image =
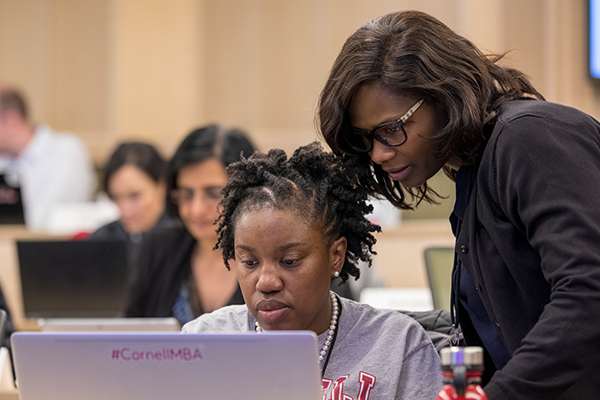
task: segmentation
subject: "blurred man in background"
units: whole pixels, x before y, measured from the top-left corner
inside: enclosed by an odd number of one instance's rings
[[[66,133],[55,133],[48,126],[34,124],[29,121],[27,105],[21,93],[11,88],[0,88],[0,171],[7,183],[20,188],[26,225],[31,230],[42,231],[53,208],[62,203],[90,201],[96,188],[97,182],[93,166],[84,143],[76,136]]]

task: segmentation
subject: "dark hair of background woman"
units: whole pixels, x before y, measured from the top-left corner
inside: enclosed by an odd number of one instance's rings
[[[359,87],[366,84],[377,84],[391,92],[429,101],[444,116],[444,126],[432,139],[439,157],[445,158],[451,155],[457,157],[466,165],[477,163],[486,140],[486,125],[495,121],[496,111],[501,104],[509,100],[527,98],[544,99],[524,74],[517,70],[497,65],[503,55],[485,55],[470,41],[454,32],[438,20],[422,12],[406,11],[387,14],[369,22],[347,39],[331,70],[330,75],[320,96],[318,108],[318,121],[321,133],[334,152],[354,159],[363,172],[360,178],[361,184],[367,187],[373,195],[382,195],[399,208],[412,210],[415,199],[417,204],[422,200],[435,203],[436,193],[425,184],[415,189],[403,188],[386,174],[379,165],[371,162],[368,154],[353,155],[343,139],[344,131],[351,127],[348,110],[354,95]],[[411,202],[406,201],[404,190],[411,196]]]
[[[254,146],[244,131],[234,128],[226,128],[216,124],[212,124],[194,130],[185,138],[175,152],[167,166],[166,209],[168,214],[173,217],[179,217],[177,205],[171,199],[170,194],[172,190],[177,188],[177,179],[179,171],[185,166],[203,161],[210,158],[214,158],[221,162],[225,169],[229,164],[241,160],[241,153],[244,157],[248,157],[255,152]]]
[[[110,195],[108,190],[110,181],[113,175],[122,167],[126,165],[132,165],[138,168],[146,174],[155,182],[159,182],[164,177],[166,162],[157,151],[155,147],[150,144],[142,142],[126,142],[119,145],[111,155],[104,169],[103,184],[104,191]]]
[[[217,232],[219,237],[216,248],[221,247],[225,264],[229,266],[228,261],[235,258],[234,240],[235,224],[240,215],[250,211],[263,209],[290,210],[296,212],[305,221],[310,224],[317,223],[330,245],[340,237],[345,237],[347,241],[346,261],[339,275],[343,283],[351,276],[358,278],[360,274],[357,264],[358,259],[371,264],[372,247],[376,241],[371,232],[380,232],[380,227],[371,223],[365,216],[372,211],[372,206],[368,205],[366,190],[354,184],[350,174],[347,174],[341,160],[332,153],[325,153],[317,141],[307,146],[298,148],[289,159],[283,150],[273,149],[266,154],[258,153],[228,167],[229,181],[223,190],[224,196]]]

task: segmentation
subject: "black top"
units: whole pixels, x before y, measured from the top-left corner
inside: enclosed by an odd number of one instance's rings
[[[178,299],[183,285],[191,275],[190,260],[196,241],[183,226],[177,226],[160,229],[149,233],[142,242],[136,272],[137,278],[131,286],[126,313],[127,317],[174,317],[173,309]],[[237,304],[244,304],[243,298],[239,286],[226,305]]]
[[[164,228],[171,226],[181,226],[181,221],[170,218],[163,214],[154,226],[148,232],[131,234],[127,232],[119,220],[107,224],[99,228],[89,236],[88,240],[117,240],[124,241],[126,245],[126,250],[128,259],[129,273],[129,277],[128,281],[131,282],[136,278],[133,277],[141,245],[142,239],[151,231]]]
[[[600,399],[600,263],[600,123],[578,110],[544,101],[524,100],[507,102],[500,107],[498,120],[484,151],[456,243],[457,254],[476,286],[486,311],[511,356],[507,364],[495,374],[484,389],[489,399],[554,399],[562,395],[562,399]],[[466,344],[477,343],[477,333],[472,327],[462,326]]]
[[[489,318],[479,294],[479,289],[474,283],[472,277],[459,259],[452,272],[452,294],[453,305],[458,312],[456,324],[460,326],[469,326],[471,335],[477,334],[483,345],[485,368],[483,378],[484,385],[497,369],[501,369],[507,363],[511,356],[497,331],[497,326]],[[458,170],[455,177],[456,189],[456,199],[454,208],[450,218],[453,232],[455,236],[459,235],[464,214],[467,207],[469,198],[476,176],[472,167],[464,166]]]

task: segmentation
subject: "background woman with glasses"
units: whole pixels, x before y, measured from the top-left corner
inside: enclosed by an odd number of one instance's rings
[[[229,271],[225,268],[220,250],[213,250],[217,240],[215,221],[219,216],[217,207],[221,197],[221,189],[227,183],[226,166],[240,160],[240,153],[247,157],[254,153],[254,147],[244,132],[236,129],[226,129],[216,124],[192,131],[183,141],[168,164],[166,181],[167,187],[167,213],[183,222],[182,226],[166,228],[150,234],[142,244],[135,281],[131,289],[126,314],[130,317],[165,317],[174,316],[183,324],[206,312],[212,311],[226,305],[244,303],[234,272]]]
[[[456,203],[450,219],[456,239],[457,256],[453,274],[453,318],[466,343],[485,347],[486,370],[483,387],[489,399],[600,399],[600,279],[600,123],[576,109],[546,102],[522,72],[496,64],[502,56],[485,55],[471,43],[428,14],[413,11],[388,14],[367,23],[348,38],[337,58],[320,97],[318,115],[322,135],[335,152],[355,161],[358,183],[367,187],[372,195],[384,197],[401,209],[412,209],[422,201],[435,202],[440,198],[426,183],[442,168],[456,183]]]

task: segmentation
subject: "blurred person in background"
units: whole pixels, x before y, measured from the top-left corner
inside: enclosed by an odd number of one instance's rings
[[[85,144],[75,135],[66,133],[55,133],[49,127],[32,123],[29,119],[28,108],[23,95],[17,90],[10,88],[0,88],[0,174],[4,174],[5,180],[12,185],[20,186],[26,226],[32,230],[41,231],[45,229],[48,218],[54,207],[63,203],[91,201],[98,182]]]
[[[226,305],[244,303],[235,272],[225,269],[221,250],[214,250],[217,239],[215,222],[219,215],[217,207],[221,199],[221,191],[228,179],[225,169],[228,165],[252,154],[255,148],[243,131],[215,125],[210,125],[192,131],[183,141],[168,164],[166,181],[167,199],[167,213],[183,222],[183,226],[175,226],[151,232],[142,242],[136,272],[136,279],[131,288],[126,313],[127,317],[175,317],[183,324],[206,312],[210,312]]]
[[[164,212],[165,206],[165,176],[166,162],[153,145],[141,142],[127,142],[119,145],[112,154],[104,168],[103,187],[108,196],[117,206],[120,212],[120,219],[110,223],[98,229],[90,236],[90,240],[125,240],[129,263],[131,272],[136,263],[142,238],[152,229],[167,226],[170,221]]]

